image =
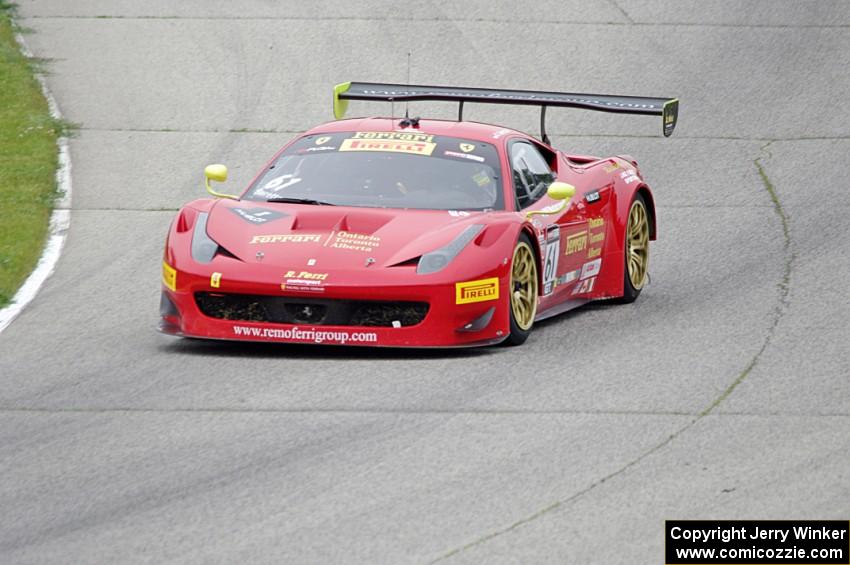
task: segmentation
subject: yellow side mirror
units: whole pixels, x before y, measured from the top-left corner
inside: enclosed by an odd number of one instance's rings
[[[545,215],[561,213],[566,207],[569,200],[575,193],[575,187],[567,183],[561,182],[554,182],[547,188],[547,196],[554,200],[561,200],[561,204],[548,206],[542,209],[529,211],[526,215],[527,219],[535,215]]]
[[[236,196],[218,192],[212,189],[210,181],[221,182],[225,182],[227,179],[228,171],[226,166],[222,164],[212,164],[205,167],[204,173],[206,178],[205,182],[207,191],[214,196],[221,198],[238,199],[238,197]]]
[[[222,164],[213,164],[206,166],[204,171],[206,178],[212,181],[221,182],[225,182],[227,179],[228,171],[226,166]]]
[[[576,190],[574,186],[563,182],[553,182],[549,187],[547,191],[547,196],[552,199],[557,200],[567,200],[573,196]]]

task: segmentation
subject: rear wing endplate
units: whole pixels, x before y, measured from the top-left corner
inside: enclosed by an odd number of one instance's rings
[[[447,101],[459,103],[458,121],[462,120],[464,102],[541,106],[541,138],[548,143],[545,131],[545,113],[548,106],[577,108],[607,112],[662,116],[663,133],[666,138],[672,134],[677,122],[679,100],[674,98],[638,97],[517,90],[501,90],[477,88],[349,82],[335,85],[333,93],[334,114],[337,120],[345,116],[349,100],[382,101]]]

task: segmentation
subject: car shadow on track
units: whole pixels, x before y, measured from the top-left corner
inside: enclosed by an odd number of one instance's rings
[[[510,349],[499,345],[473,348],[398,348],[333,346],[313,344],[259,343],[251,342],[221,341],[186,338],[169,338],[157,347],[163,353],[199,355],[209,357],[241,357],[295,359],[323,359],[356,360],[374,359],[381,360],[404,359],[441,359],[464,358],[493,355]]]
[[[208,357],[241,357],[266,358],[362,360],[367,359],[383,360],[404,359],[446,359],[479,357],[513,353],[522,353],[532,342],[535,336],[532,332],[531,341],[525,346],[511,347],[500,344],[478,347],[440,348],[365,347],[313,344],[270,343],[167,337],[167,341],[162,341],[158,348],[162,353],[197,355]],[[592,311],[619,307],[616,303],[609,301],[600,301],[586,304],[578,308],[535,323],[535,328],[540,329],[557,324],[568,323],[575,318]]]

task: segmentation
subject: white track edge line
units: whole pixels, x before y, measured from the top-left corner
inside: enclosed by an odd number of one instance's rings
[[[61,198],[56,201],[50,219],[48,237],[45,247],[35,268],[13,297],[11,303],[0,311],[0,332],[7,328],[13,321],[35,297],[44,283],[54,271],[63,249],[70,223],[70,208],[72,189],[70,151],[67,137],[61,137],[57,140],[58,152],[58,167],[56,173],[56,182]],[[62,118],[57,102],[48,88],[44,76],[35,73],[43,95],[46,99],[51,116],[57,120]],[[33,54],[20,33],[16,33],[15,38],[25,57],[32,58]]]

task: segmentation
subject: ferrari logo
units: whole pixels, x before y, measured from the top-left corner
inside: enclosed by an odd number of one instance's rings
[[[220,272],[215,272],[211,274],[210,282],[210,286],[213,288],[219,288],[220,286],[221,279],[222,275]]]
[[[332,137],[326,136],[322,136],[324,137],[320,137],[315,140],[315,145],[323,145],[328,142],[331,138]]]
[[[466,153],[468,153],[474,150],[475,148],[474,144],[460,143],[459,146],[462,151]]]

